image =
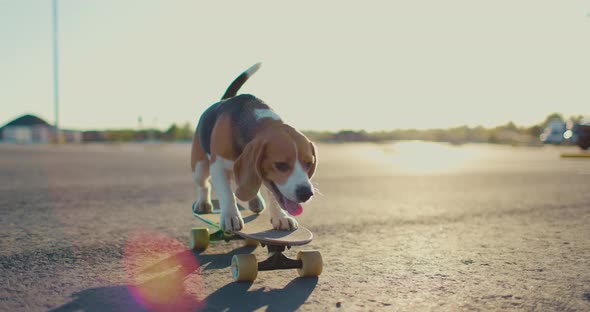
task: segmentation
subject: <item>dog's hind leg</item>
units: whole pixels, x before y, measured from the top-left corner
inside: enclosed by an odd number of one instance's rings
[[[196,185],[197,201],[193,207],[193,211],[197,213],[209,213],[212,211],[211,192],[210,178],[209,167],[209,160],[203,160],[197,162],[195,166],[195,170],[193,172],[193,180],[195,181]]]
[[[203,150],[200,143],[198,133],[195,133],[191,152],[191,162],[192,176],[196,186],[197,200],[193,206],[193,211],[197,213],[208,213],[212,211],[211,192],[210,180],[209,159]]]
[[[248,208],[253,212],[258,214],[263,212],[266,208],[266,204],[262,195],[260,191],[259,191],[254,199],[250,200],[248,203]]]

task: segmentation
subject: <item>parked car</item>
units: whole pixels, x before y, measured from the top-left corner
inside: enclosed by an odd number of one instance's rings
[[[547,144],[561,144],[564,140],[564,134],[566,130],[566,123],[560,120],[555,119],[550,121],[547,125],[540,137],[541,142]]]
[[[576,128],[576,142],[578,146],[584,150],[588,150],[590,147],[590,118],[588,118],[579,122],[579,123]]]
[[[570,145],[576,145],[577,143],[578,131],[579,125],[578,123],[571,120],[570,120],[566,122],[566,129],[564,133],[563,132],[564,143]]]

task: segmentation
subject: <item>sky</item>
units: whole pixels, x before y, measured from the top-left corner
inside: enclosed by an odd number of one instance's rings
[[[552,112],[590,115],[590,1],[501,0],[487,1],[462,0],[364,1],[250,1],[58,0],[60,126],[69,129],[137,128],[140,115],[145,127],[167,128],[171,124],[188,122],[195,126],[200,114],[219,99],[231,81],[241,72],[256,62],[263,62],[262,67],[240,91],[253,94],[265,101],[287,122],[297,128],[309,130],[431,128],[471,125],[495,126],[511,121],[521,125],[533,125]],[[0,0],[0,124],[26,113],[33,113],[53,123],[52,11],[51,0]]]

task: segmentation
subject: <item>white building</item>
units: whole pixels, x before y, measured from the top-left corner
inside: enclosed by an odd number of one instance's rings
[[[50,143],[52,135],[52,129],[49,127],[41,125],[35,125],[33,126],[8,126],[3,128],[3,141],[9,143],[18,143],[22,144],[35,143]]]
[[[45,144],[54,141],[55,133],[54,128],[41,118],[31,115],[24,115],[8,123],[0,129],[0,141],[5,143],[31,144],[36,143]],[[62,138],[65,142],[74,143],[80,143],[82,140],[82,135],[80,131],[62,130]]]

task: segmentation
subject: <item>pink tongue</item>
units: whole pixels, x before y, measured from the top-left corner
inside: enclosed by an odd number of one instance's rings
[[[293,216],[297,216],[301,214],[303,212],[303,208],[302,205],[299,204],[284,198],[283,204],[284,202],[284,207],[288,212],[289,214]]]

